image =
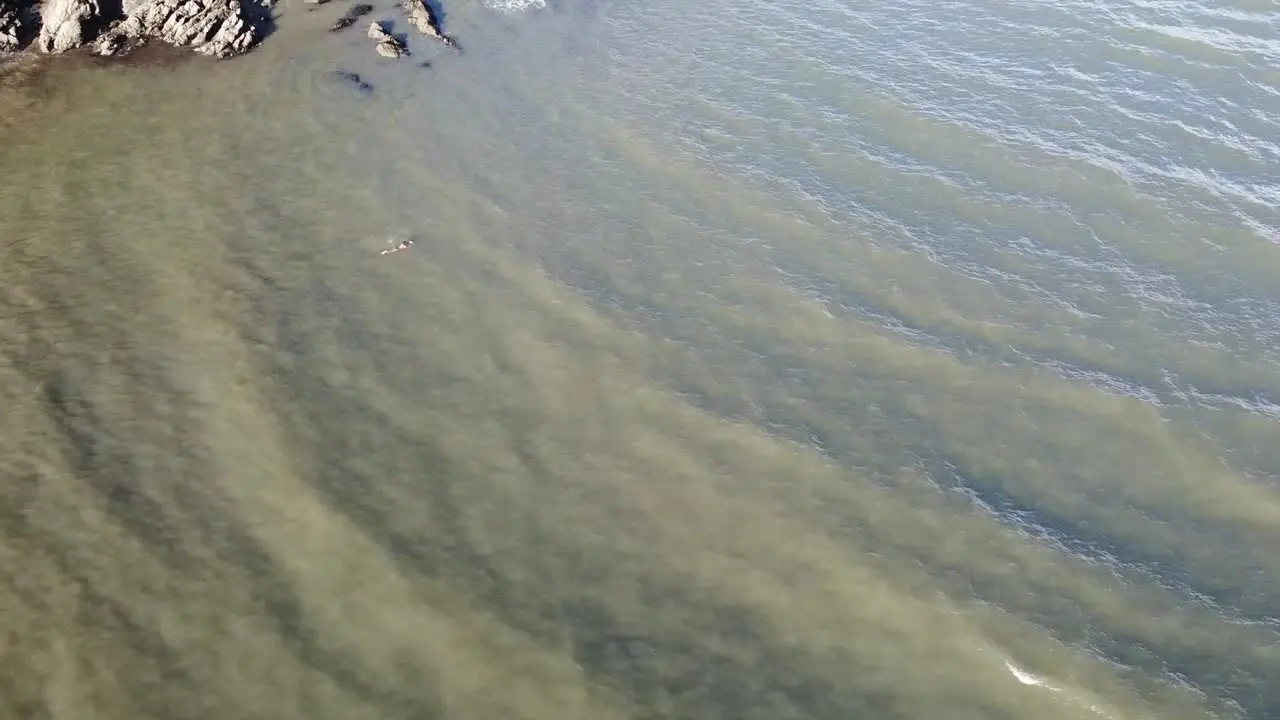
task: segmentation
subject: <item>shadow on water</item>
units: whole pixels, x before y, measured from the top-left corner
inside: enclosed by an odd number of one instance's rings
[[[249,2],[242,4],[243,11],[251,24],[258,28],[260,40],[264,40],[274,34],[276,29],[275,12],[260,0],[250,0]]]
[[[442,32],[446,34],[449,32],[447,20],[448,12],[440,0],[423,0],[436,19]]]

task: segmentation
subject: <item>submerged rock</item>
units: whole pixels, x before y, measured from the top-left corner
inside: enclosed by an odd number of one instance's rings
[[[366,81],[357,73],[344,70],[337,70],[333,72],[336,77],[353,85],[362,92],[369,95],[374,89],[372,85]]]
[[[373,5],[362,3],[353,6],[342,16],[335,21],[329,28],[330,32],[337,32],[354,25],[356,21],[373,10]]]
[[[392,35],[377,21],[372,21],[368,30],[368,37],[377,41],[376,50],[382,56],[394,59],[408,54],[408,49],[404,42]]]
[[[452,47],[456,46],[456,42],[442,31],[438,18],[425,0],[402,0],[401,5],[408,16],[409,22],[413,25],[424,35],[441,41],[447,46]]]

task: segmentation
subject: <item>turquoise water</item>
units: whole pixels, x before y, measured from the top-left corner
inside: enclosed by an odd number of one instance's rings
[[[281,31],[254,54],[232,62],[52,63],[0,92],[0,393],[0,529],[4,715],[70,717],[1270,718],[1280,714],[1280,455],[1275,440],[1280,419],[1280,15],[1268,3],[1065,2],[628,4],[566,0],[543,7],[447,3],[443,20],[465,49],[458,56],[414,38],[415,64],[378,59],[361,30],[331,37],[322,30],[344,7],[281,4]],[[355,70],[376,87],[367,97],[331,74]],[[416,237],[412,253],[380,256],[390,239]]]

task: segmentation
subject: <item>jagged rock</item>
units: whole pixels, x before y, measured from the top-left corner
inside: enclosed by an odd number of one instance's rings
[[[262,27],[253,20],[240,0],[121,0],[115,12],[111,11],[112,0],[45,0],[41,13],[41,29],[36,45],[44,53],[59,53],[91,43],[93,51],[104,56],[119,55],[150,39],[158,39],[175,46],[193,48],[196,52],[222,58],[247,52],[261,39]],[[24,31],[35,25],[22,23],[21,15],[9,10],[31,0],[0,0],[0,53],[10,47],[21,48]],[[256,9],[260,0],[250,0]]]
[[[124,54],[135,46],[138,41],[120,30],[120,25],[116,24],[101,35],[95,44],[93,49],[96,54],[107,57]]]
[[[437,17],[425,0],[402,0],[401,5],[408,16],[409,22],[417,28],[422,34],[436,39],[451,47],[455,46],[456,42],[442,31]]]
[[[394,59],[408,54],[408,50],[404,42],[387,32],[379,22],[372,21],[368,30],[368,36],[377,41],[376,50],[382,56]]]
[[[259,41],[261,36],[258,28],[241,13],[240,2],[232,2],[233,14],[223,22],[218,32],[207,42],[196,48],[197,52],[222,58],[247,52]]]
[[[39,49],[46,53],[61,53],[81,45],[89,39],[101,8],[96,0],[46,0],[42,8],[42,26],[38,42]]]
[[[374,9],[372,5],[361,3],[351,7],[348,12],[336,20],[330,27],[330,32],[337,32],[354,25],[357,20],[370,12]]]
[[[127,17],[116,31],[128,38],[156,38],[178,47],[193,47],[198,53],[223,58],[246,52],[260,40],[260,29],[245,16],[243,7],[239,0],[126,0],[124,7]]]

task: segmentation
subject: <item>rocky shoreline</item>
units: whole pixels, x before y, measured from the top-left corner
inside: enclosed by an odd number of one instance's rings
[[[54,55],[82,48],[104,57],[124,56],[143,44],[156,41],[216,58],[228,58],[249,52],[273,30],[271,0],[42,0],[0,0],[0,59],[22,53]],[[401,0],[400,5],[409,24],[423,35],[456,49],[458,43],[444,32],[432,7],[423,0]],[[397,58],[410,54],[404,38],[390,34],[381,21],[371,22],[368,36],[375,42],[374,48],[382,57]],[[364,3],[355,5],[329,28],[336,33],[354,25],[357,20],[373,11],[373,6]],[[311,4],[322,4],[330,0],[306,0]]]
[[[225,58],[250,51],[271,28],[271,11],[258,0],[73,0],[0,0],[0,55],[27,52],[55,55],[84,47],[101,56],[122,55],[144,43],[155,40],[218,58]]]

